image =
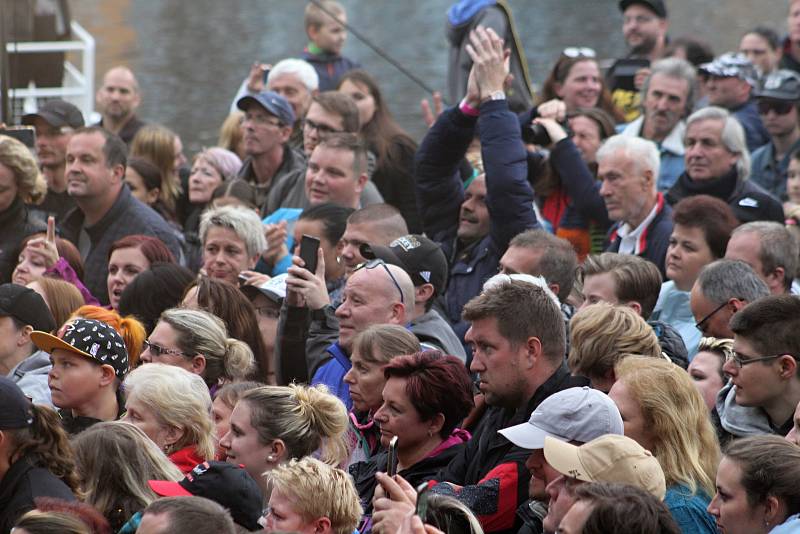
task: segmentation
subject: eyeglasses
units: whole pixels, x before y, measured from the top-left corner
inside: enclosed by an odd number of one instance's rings
[[[381,266],[389,276],[391,280],[397,289],[400,295],[400,302],[404,304],[403,292],[396,278],[388,268],[386,264],[383,260],[379,259],[372,259],[374,260],[357,265],[353,272],[363,269],[373,269]]]
[[[728,302],[725,301],[695,324],[695,327],[699,330],[703,331],[703,326],[716,314],[726,306]]]
[[[623,24],[627,25],[633,22],[637,24],[646,24],[652,21],[657,17],[654,16],[638,15],[636,16],[628,16],[623,18]]]
[[[167,354],[181,355],[186,356],[190,356],[190,355],[176,349],[168,349],[153,343],[148,340],[144,340],[143,343],[145,350],[149,350],[152,355],[158,357]]]
[[[568,47],[563,50],[562,54],[567,57],[572,58],[583,57],[592,58],[596,58],[596,53],[594,49],[586,47]]]
[[[778,115],[784,115],[790,113],[795,104],[791,101],[769,100],[764,99],[757,102],[758,110],[761,115],[767,115],[771,111]]]
[[[327,125],[318,123],[306,118],[303,120],[303,124],[304,128],[308,128],[309,131],[313,130],[317,130],[318,134],[325,135],[335,133],[341,133],[341,131],[331,127]]]
[[[273,306],[266,306],[255,307],[257,314],[265,318],[276,319],[280,318],[280,309],[278,309]]]
[[[283,125],[280,121],[272,120],[273,118],[267,115],[257,114],[249,114],[251,115],[246,115],[244,120],[248,121],[260,126],[268,126],[279,127]]]
[[[782,353],[768,356],[758,357],[752,357],[745,355],[739,353],[734,351],[730,359],[736,367],[740,369],[744,366],[755,362],[771,360],[786,355],[792,356],[793,358],[797,359],[794,355],[790,354]]]

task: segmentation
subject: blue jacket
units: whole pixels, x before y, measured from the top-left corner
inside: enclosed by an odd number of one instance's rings
[[[766,130],[759,115],[755,99],[751,99],[737,109],[730,110],[731,114],[739,121],[743,128],[745,133],[748,150],[752,152],[770,142],[770,135]]]
[[[480,116],[477,120],[464,114],[457,108],[451,108],[442,113],[423,139],[415,158],[416,192],[426,234],[441,245],[450,265],[448,288],[444,296],[444,306],[447,317],[462,342],[469,325],[461,319],[462,308],[469,300],[480,293],[484,282],[497,272],[499,261],[514,236],[525,230],[539,227],[533,208],[533,192],[527,180],[527,153],[522,141],[518,119],[509,109],[506,100],[484,102],[480,107]],[[458,171],[460,163],[475,133],[476,123],[479,128],[487,188],[486,202],[490,218],[490,233],[466,248],[459,243],[457,236],[460,208],[464,198],[464,187]]]
[[[639,251],[638,255],[657,265],[663,277],[666,277],[665,268],[665,258],[673,227],[672,216],[672,208],[667,204],[663,195],[658,193],[657,212],[653,220],[640,237]],[[621,223],[616,223],[610,230],[607,240],[606,252],[618,252],[621,240],[617,233]]]
[[[329,391],[343,402],[347,408],[348,412],[352,409],[352,400],[349,393],[349,388],[348,384],[344,382],[343,378],[350,369],[352,365],[349,358],[342,349],[337,342],[331,345],[326,351],[330,359],[318,367],[312,378],[311,385],[323,384],[326,385]]]
[[[775,151],[774,144],[771,142],[761,147],[751,154],[751,169],[750,180],[760,186],[769,193],[779,199],[786,199],[786,182],[791,155],[800,147],[800,139],[792,145],[780,162],[775,162]]]
[[[314,54],[307,47],[302,53],[301,58],[311,64],[317,72],[319,79],[319,86],[318,88],[320,92],[336,90],[339,80],[343,74],[350,70],[360,68],[360,64],[343,56],[328,53]]]

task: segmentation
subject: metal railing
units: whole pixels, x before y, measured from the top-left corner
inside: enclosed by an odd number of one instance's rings
[[[9,98],[12,104],[12,112],[19,121],[19,114],[36,112],[40,99],[48,99],[59,98],[70,102],[80,109],[87,122],[94,112],[95,47],[95,39],[77,21],[71,21],[73,40],[68,41],[8,42],[6,47],[8,54],[16,54],[50,52],[80,52],[80,68],[65,58],[64,65],[64,78],[60,87],[36,87],[32,81],[28,88],[9,89]]]

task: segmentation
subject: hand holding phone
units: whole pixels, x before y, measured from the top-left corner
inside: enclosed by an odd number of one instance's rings
[[[388,449],[387,468],[387,475],[391,477],[395,476],[397,472],[397,466],[398,462],[397,457],[397,451],[398,435],[391,438]]]
[[[312,274],[316,273],[317,267],[317,252],[320,245],[320,239],[304,234],[302,237],[300,244],[299,257],[304,261],[304,268],[311,272]]]

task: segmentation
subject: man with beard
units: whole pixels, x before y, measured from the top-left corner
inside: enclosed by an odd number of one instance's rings
[[[141,102],[141,97],[137,80],[131,70],[126,67],[119,66],[111,69],[104,76],[102,86],[97,90],[96,97],[97,105],[102,117],[98,125],[116,134],[129,146],[136,134],[145,124],[136,116],[136,112]]]
[[[621,134],[628,136],[638,136],[655,142],[660,151],[660,170],[657,185],[658,190],[663,192],[669,189],[684,170],[684,155],[683,138],[686,123],[682,120],[693,107],[696,90],[696,78],[693,66],[686,61],[678,58],[667,58],[655,62],[649,75],[645,81],[641,93],[643,115],[627,125]]]
[[[751,180],[761,186],[779,199],[786,197],[786,185],[789,162],[792,154],[800,148],[800,126],[798,122],[798,101],[800,101],[800,75],[790,70],[778,70],[767,76],[763,83],[754,93],[762,121],[770,136],[770,142],[753,152],[751,168]]]
[[[639,114],[639,97],[636,80],[641,77],[645,68],[652,62],[662,57],[666,44],[666,36],[669,25],[666,7],[663,0],[620,0],[619,8],[623,15],[623,34],[630,53],[627,57],[617,61],[611,68],[608,75],[609,86],[614,104],[624,113],[626,120],[634,120]]]

